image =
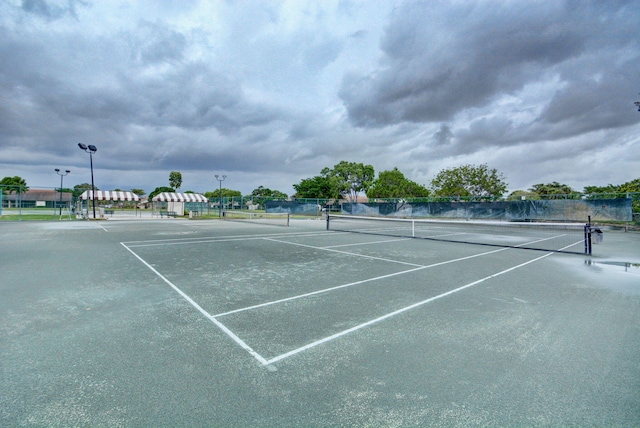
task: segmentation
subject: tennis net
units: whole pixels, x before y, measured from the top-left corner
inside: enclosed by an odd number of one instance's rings
[[[289,213],[272,213],[249,211],[233,210],[223,212],[223,220],[242,221],[274,225],[283,226],[289,226]]]
[[[327,230],[423,239],[514,248],[584,254],[591,254],[591,231],[601,232],[588,224],[568,223],[544,223],[484,221],[468,221],[394,218],[339,215],[327,215]]]

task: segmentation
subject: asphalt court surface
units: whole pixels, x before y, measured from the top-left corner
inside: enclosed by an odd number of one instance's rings
[[[0,225],[3,242],[3,360],[0,423],[10,426],[51,425],[133,426],[146,425],[232,426],[303,425],[321,426],[512,425],[635,425],[640,422],[640,334],[640,241],[637,234],[611,232],[593,257],[325,231],[321,220],[293,220],[290,228],[217,221],[159,221],[49,222]]]
[[[279,235],[261,234],[242,236],[126,242],[122,244],[197,307],[202,308],[206,316],[217,321],[239,345],[251,348],[251,352],[264,364],[293,354],[388,317],[397,315],[420,304],[505,271],[547,256],[535,253],[513,252],[506,258],[507,249],[469,248],[453,258],[445,251],[432,250],[427,256],[419,243],[412,239],[383,238],[379,236],[354,236],[342,233],[325,233],[312,235],[292,233]]]

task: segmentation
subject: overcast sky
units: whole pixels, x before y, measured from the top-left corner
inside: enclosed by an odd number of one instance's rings
[[[621,184],[640,177],[640,115],[633,103],[640,99],[640,6],[639,1],[470,1],[340,1],[42,0],[1,0],[0,11],[0,177],[21,175],[31,188],[60,186],[54,168],[71,170],[64,187],[90,182],[89,155],[79,150],[77,143],[93,144],[99,149],[93,157],[96,186],[103,190],[142,188],[148,193],[158,186],[167,186],[170,171],[182,172],[182,189],[203,192],[219,188],[214,174],[228,175],[222,186],[248,194],[260,185],[293,195],[293,185],[343,160],[374,165],[376,173],[397,167],[410,179],[426,186],[440,170],[467,164],[485,164],[504,173],[510,191],[556,181],[580,190],[589,185]]]

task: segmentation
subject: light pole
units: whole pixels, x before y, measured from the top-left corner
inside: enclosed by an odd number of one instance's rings
[[[78,145],[81,149],[90,154],[91,179],[92,187],[92,198],[93,214],[93,218],[96,219],[95,206],[95,191],[94,178],[93,169],[92,156],[98,149],[93,145],[86,145],[82,143],[78,143]]]
[[[69,174],[70,172],[70,170],[65,170],[65,172],[63,174],[60,169],[56,168],[55,171],[61,178],[61,182],[59,192],[60,190],[60,212],[59,214],[61,218],[62,214],[62,195],[63,181],[63,177]]]
[[[219,178],[219,175],[216,174],[215,177],[219,182],[219,217],[222,217],[222,194],[221,187],[222,183],[226,178],[227,177],[226,175],[222,175],[222,178]]]

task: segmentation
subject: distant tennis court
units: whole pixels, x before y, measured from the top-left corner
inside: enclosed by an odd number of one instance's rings
[[[552,425],[635,425],[640,423],[640,368],[636,363],[640,345],[640,240],[637,234],[607,230],[591,255],[526,250],[530,237],[507,246],[471,245],[457,242],[365,233],[346,233],[326,228],[325,221],[287,219],[285,223],[262,219],[195,220],[136,220],[89,222],[55,222],[0,225],[4,281],[2,311],[3,361],[0,422],[4,425],[170,425],[279,426]],[[582,251],[581,230],[567,239]],[[554,239],[534,236],[535,243]],[[500,240],[515,240],[484,232]]]

